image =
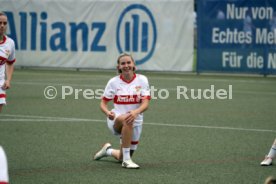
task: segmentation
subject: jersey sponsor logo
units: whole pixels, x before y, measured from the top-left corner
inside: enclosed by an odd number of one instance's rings
[[[3,57],[0,56],[0,65],[4,65],[7,59]]]
[[[120,53],[124,52],[139,53],[139,54],[136,58],[136,65],[142,64],[147,61],[151,58],[154,52],[156,44],[157,36],[157,30],[154,18],[150,10],[145,6],[141,4],[132,4],[124,9],[122,13],[119,18],[116,30],[116,41],[117,47]]]
[[[116,95],[114,98],[114,103],[117,104],[140,104],[141,102],[141,98],[137,95]]]

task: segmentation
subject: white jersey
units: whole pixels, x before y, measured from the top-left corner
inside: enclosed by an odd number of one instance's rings
[[[113,78],[108,81],[110,82],[108,82],[103,95],[103,100],[104,100],[108,101],[113,100],[114,105],[114,109],[112,111],[116,113],[116,115],[119,115],[124,114],[139,107],[142,101],[142,99],[150,99],[150,93],[148,81],[147,77],[143,75],[139,74],[134,74],[134,75],[133,79],[129,82],[125,81],[120,74],[120,76],[113,77]],[[141,124],[143,121],[143,115],[142,113],[137,116],[137,117],[134,124]]]
[[[10,63],[14,63],[16,59],[15,58],[15,48],[14,41],[10,38],[6,36],[5,35],[2,42],[0,42],[0,86],[2,86],[4,82],[5,78],[5,64],[6,62]]]
[[[8,174],[8,166],[7,159],[4,149],[3,150],[2,146],[0,146],[0,167],[1,165],[0,170],[0,183],[3,184],[8,184],[9,179]]]

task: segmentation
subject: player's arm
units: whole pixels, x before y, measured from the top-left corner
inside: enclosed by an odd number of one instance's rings
[[[100,105],[100,107],[102,111],[109,119],[113,120],[115,117],[115,113],[109,110],[108,107],[108,103],[109,101],[103,98],[102,99]]]
[[[138,106],[140,107],[132,111],[134,112],[134,113],[138,115],[138,114],[142,113],[148,109],[149,105],[149,100],[150,99],[147,98],[143,99],[140,106]]]
[[[128,123],[132,123],[136,118],[138,115],[138,114],[142,113],[148,109],[149,105],[149,98],[145,98],[143,99],[142,100],[141,105],[136,109],[129,112],[129,116],[126,118],[126,122]]]
[[[148,80],[145,76],[139,76],[142,78],[140,78],[142,82],[142,89],[141,93],[142,101],[139,107],[136,109],[129,112],[129,116],[126,119],[127,123],[131,123],[135,120],[138,115],[138,114],[142,113],[148,109],[149,105],[149,100],[151,99],[150,94],[150,90]]]
[[[14,64],[12,63],[7,62],[6,65],[6,78],[5,82],[3,86],[3,89],[9,89],[11,85],[11,83],[10,85],[12,77],[14,70]]]
[[[3,86],[1,87],[4,89],[9,89],[11,86],[11,82],[14,70],[14,63],[16,62],[15,53],[15,47],[13,39],[10,44],[11,44],[10,47],[11,45],[10,53],[9,57],[8,57],[5,65],[6,69],[6,79]]]

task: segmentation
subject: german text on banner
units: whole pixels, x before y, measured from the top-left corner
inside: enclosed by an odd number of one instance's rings
[[[198,55],[197,71],[201,72],[207,71],[228,72],[254,73],[265,74],[276,74],[276,1],[272,0],[256,0],[252,1],[244,0],[202,0],[198,1]]]

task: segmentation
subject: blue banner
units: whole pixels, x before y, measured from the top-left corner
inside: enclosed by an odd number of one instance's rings
[[[197,72],[231,72],[269,74],[276,74],[276,0],[271,0],[197,0],[197,31],[198,35],[197,64]]]

